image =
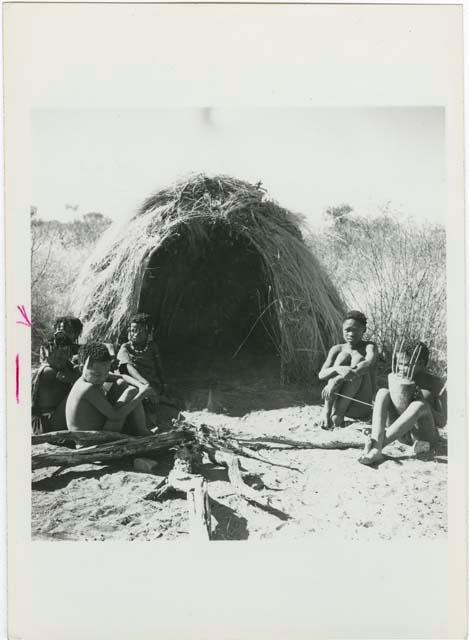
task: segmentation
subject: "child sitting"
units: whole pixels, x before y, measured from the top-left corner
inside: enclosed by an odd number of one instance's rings
[[[132,384],[122,384],[123,391],[114,403],[111,401],[113,389],[106,396],[103,386],[108,381],[116,381],[122,377],[110,373],[112,357],[105,345],[101,343],[89,343],[81,347],[79,356],[83,366],[81,375],[73,386],[66,402],[66,419],[68,430],[109,430],[119,432],[126,426],[132,427],[138,435],[147,435],[152,434],[146,427],[142,401],[151,389],[148,384],[139,384],[134,380]],[[131,380],[126,377],[126,383]]]
[[[427,371],[429,352],[427,345],[419,343],[411,350],[406,350],[398,353],[396,357],[397,363],[397,374],[405,377],[409,376],[410,354],[418,349],[419,353],[412,377],[416,385],[414,398],[406,409],[399,415],[393,403],[388,389],[382,388],[377,393],[373,411],[371,435],[366,444],[362,456],[358,459],[362,464],[371,465],[381,462],[384,458],[382,451],[383,447],[398,439],[408,443],[412,443],[416,454],[429,451],[439,440],[438,429],[446,425],[447,409],[446,386],[441,378],[432,374]],[[404,440],[410,436],[410,440]]]
[[[128,341],[121,346],[117,356],[119,367],[119,372],[130,376],[141,384],[146,384],[150,386],[144,404],[148,425],[156,427],[156,408],[161,395],[165,390],[163,371],[158,347],[152,338],[153,325],[150,315],[143,313],[139,313],[132,317],[128,331]]]
[[[34,434],[66,429],[65,406],[67,396],[73,384],[80,375],[79,371],[72,365],[70,345],[57,345],[55,338],[40,345],[40,367],[33,371],[32,380],[32,430]]]
[[[363,339],[366,329],[367,321],[365,315],[358,311],[350,311],[346,316],[343,323],[343,335],[345,342],[332,347],[318,375],[319,380],[329,380],[322,392],[324,407],[320,425],[323,429],[327,429],[344,426],[344,416],[354,419],[366,419],[371,413],[371,403],[374,395],[376,384],[376,347],[374,343]]]

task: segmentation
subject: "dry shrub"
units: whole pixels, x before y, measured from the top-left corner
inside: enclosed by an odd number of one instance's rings
[[[83,218],[66,223],[53,220],[44,221],[33,212],[31,219],[31,299],[33,328],[32,339],[32,352],[33,362],[37,361],[40,342],[51,333],[54,318],[64,314],[67,307],[71,288],[83,263],[88,256],[97,239],[111,221],[99,214],[87,214]]]
[[[370,337],[376,341],[384,359],[389,363],[394,343],[403,338],[408,342],[423,341],[430,346],[431,364],[437,372],[444,373],[446,366],[446,243],[444,227],[433,225],[422,226],[410,221],[401,221],[386,212],[374,219],[366,219],[352,215],[348,208],[346,215],[336,218],[331,228],[314,237],[314,247],[319,248],[322,260],[342,294],[348,307],[362,310],[368,316]]]

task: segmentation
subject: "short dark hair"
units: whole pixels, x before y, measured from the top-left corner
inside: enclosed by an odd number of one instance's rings
[[[70,330],[75,334],[77,338],[81,335],[83,329],[83,325],[80,319],[76,317],[72,316],[61,316],[59,317],[55,318],[53,328],[55,332],[61,323],[64,325],[65,329]]]
[[[365,330],[366,330],[367,326],[367,319],[365,315],[361,312],[357,310],[349,310],[344,318],[344,322],[347,320],[351,319],[361,323]]]
[[[153,328],[153,322],[151,317],[149,314],[141,312],[136,314],[131,317],[129,325],[133,323],[145,325],[150,332]]]
[[[79,352],[78,357],[80,364],[84,365],[89,358],[89,362],[111,362],[113,358],[105,344],[101,343],[94,342],[90,342],[81,346]]]

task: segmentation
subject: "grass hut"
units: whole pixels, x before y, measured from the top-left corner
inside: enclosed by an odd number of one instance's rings
[[[162,190],[147,199],[136,213],[122,225],[114,225],[105,233],[82,270],[73,292],[72,311],[84,321],[85,338],[111,341],[122,339],[129,317],[138,310],[150,313],[154,319],[164,363],[170,378],[184,386],[184,381],[203,388],[224,383],[247,394],[260,379],[281,382],[298,381],[310,384],[312,374],[328,347],[339,338],[343,309],[341,299],[321,265],[304,242],[300,230],[301,219],[269,199],[264,189],[231,177],[196,175]]]

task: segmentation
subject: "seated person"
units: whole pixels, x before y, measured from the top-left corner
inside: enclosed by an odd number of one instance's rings
[[[79,318],[71,316],[62,316],[55,319],[53,328],[54,332],[54,337],[57,344],[70,345],[72,356],[76,356],[78,352],[79,348],[78,340],[83,330],[83,325]]]
[[[54,338],[40,345],[40,367],[33,371],[32,380],[32,430],[34,434],[66,429],[65,406],[67,396],[73,384],[81,374],[71,363],[71,351],[69,345],[57,345]]]
[[[376,361],[377,355],[375,343],[363,339],[367,323],[365,315],[358,311],[351,311],[346,315],[343,325],[343,335],[345,343],[336,345],[332,347],[318,375],[319,379],[328,381],[322,392],[324,407],[320,424],[323,429],[327,429],[344,426],[344,416],[354,419],[365,419],[371,414],[372,402],[376,386]]]
[[[413,443],[415,453],[426,452],[439,441],[438,429],[446,425],[447,413],[447,405],[446,386],[442,379],[432,374],[427,371],[429,352],[427,345],[419,343],[415,346],[420,349],[412,378],[416,384],[416,389],[414,399],[400,416],[391,399],[389,390],[384,388],[378,390],[373,410],[372,427],[371,435],[365,446],[363,454],[359,459],[362,464],[370,465],[383,461],[382,451],[383,447],[397,439],[409,444]],[[410,355],[415,349],[403,351],[397,354],[397,373],[405,377],[409,375]],[[405,439],[410,436],[410,440]]]
[[[139,435],[150,435],[151,431],[146,428],[145,416],[142,405],[142,400],[150,391],[149,385],[137,383],[134,379],[130,385],[130,378],[125,378],[125,384],[118,384],[106,394],[103,387],[106,382],[122,380],[121,376],[110,373],[112,357],[105,345],[101,343],[88,343],[80,348],[80,359],[82,363],[82,373],[73,386],[66,402],[66,422],[69,430],[107,430],[119,432],[128,427]],[[116,399],[116,388],[122,391]]]
[[[144,406],[147,418],[147,424],[152,427],[156,427],[156,408],[161,395],[166,389],[160,355],[156,342],[152,339],[153,325],[150,315],[144,313],[140,313],[132,317],[128,332],[128,341],[121,346],[117,356],[120,373],[130,376],[141,384],[150,385],[150,389],[144,402]]]

